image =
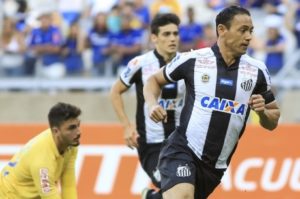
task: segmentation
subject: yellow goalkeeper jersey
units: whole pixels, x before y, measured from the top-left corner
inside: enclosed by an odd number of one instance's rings
[[[77,154],[77,147],[71,147],[62,155],[60,155],[53,138],[51,130],[49,128],[32,139],[17,153],[13,157],[0,173],[0,198],[11,199],[77,199],[76,183],[75,176],[75,162]]]

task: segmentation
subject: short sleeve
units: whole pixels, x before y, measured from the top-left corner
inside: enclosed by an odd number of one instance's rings
[[[170,82],[174,82],[184,78],[186,76],[187,72],[187,69],[194,63],[189,63],[192,62],[194,60],[190,55],[190,53],[180,53],[182,54],[179,54],[175,57],[174,57],[172,61],[164,67],[164,73],[165,79],[169,81]]]
[[[260,94],[264,97],[265,101],[266,105],[267,104],[275,100],[275,98],[273,93],[271,90],[271,78],[269,73],[267,67],[263,67],[265,68],[259,69],[258,73],[258,77],[256,87],[254,91],[254,94]]]
[[[134,78],[136,74],[139,70],[141,67],[141,63],[140,65],[139,60],[138,58],[134,58],[128,63],[126,67],[122,72],[120,75],[120,78],[123,83],[128,87],[130,87],[134,82]]]

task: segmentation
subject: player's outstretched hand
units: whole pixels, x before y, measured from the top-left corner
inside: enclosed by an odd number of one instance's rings
[[[136,130],[135,126],[130,124],[131,125],[129,125],[125,127],[124,136],[125,141],[127,146],[132,149],[135,147],[136,148],[138,147],[138,143],[137,140],[139,136]]]
[[[159,105],[152,105],[154,106],[150,107],[150,112],[149,110],[150,117],[153,121],[157,123],[161,121],[165,122],[166,124],[167,120],[167,112]]]

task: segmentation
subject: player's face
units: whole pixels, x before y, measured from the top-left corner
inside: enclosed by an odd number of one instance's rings
[[[179,39],[178,26],[174,24],[170,24],[163,26],[159,27],[158,35],[156,35],[152,34],[152,41],[154,42],[155,46],[159,51],[160,52],[164,54],[172,54],[176,53],[178,49]]]
[[[239,56],[246,53],[247,49],[252,38],[253,26],[252,21],[250,16],[244,14],[240,14],[235,16],[232,21],[229,29],[225,28],[224,27],[225,31],[223,32],[224,40],[223,39],[226,49],[230,50],[234,55]]]
[[[78,146],[80,143],[80,138],[81,134],[80,129],[80,120],[76,118],[77,119],[71,119],[66,121],[58,128],[60,140],[65,146]]]

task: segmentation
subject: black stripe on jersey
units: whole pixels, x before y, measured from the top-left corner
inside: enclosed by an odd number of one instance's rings
[[[243,134],[246,127],[246,125],[250,112],[251,109],[248,107],[246,114],[245,120],[243,126],[243,127],[240,132],[239,135],[239,137],[240,139]],[[228,164],[226,165],[229,165],[232,157],[237,147],[238,143],[239,142],[237,142],[232,151],[230,155],[229,155],[226,163]]]
[[[166,138],[175,130],[176,126],[175,115],[175,111],[173,110],[167,110],[167,123],[162,122],[164,123],[163,124],[165,134],[165,138]],[[176,83],[171,83],[163,87],[161,95],[161,98],[164,99],[168,100],[169,99],[176,99],[178,91],[178,84]]]
[[[213,111],[211,117],[208,129],[206,140],[204,147],[202,156],[202,160],[210,165],[215,165],[223,147],[224,142],[226,135],[227,130],[230,120],[231,114],[226,113],[217,111]],[[235,63],[228,67],[220,54],[219,49],[214,45],[213,50],[217,59],[217,80],[216,85],[215,96],[221,99],[225,98],[226,99],[234,100],[236,94],[238,71],[238,67],[240,59],[237,59]],[[226,83],[224,83],[224,79]],[[222,134],[220,133],[225,132]]]
[[[185,136],[186,136],[186,132],[189,121],[192,114],[193,109],[195,101],[195,91],[194,72],[194,68],[196,60],[197,59],[190,59],[182,65],[185,65],[181,67],[181,70],[172,73],[172,77],[170,78],[173,78],[177,80],[182,78],[191,80],[193,81],[189,82],[185,81],[186,91],[184,107],[183,108],[180,117],[180,124],[178,130],[179,133]],[[182,76],[184,75],[185,77]]]
[[[260,94],[265,92],[266,90],[267,92],[267,82],[263,73],[259,68],[258,73],[258,74],[256,86],[253,92],[255,94]]]
[[[167,113],[167,123],[164,123],[163,121],[163,125],[165,137],[166,138],[175,130],[176,126],[175,115],[175,111],[173,110],[168,110]],[[177,95],[177,91],[178,91],[177,87],[177,83],[171,83],[175,85],[173,86],[175,87],[169,88],[165,86],[162,90],[161,97],[163,99],[176,99]],[[165,62],[163,57],[158,53],[156,49],[155,48],[154,53],[155,55],[158,59],[160,66],[160,68],[166,65],[166,62]]]
[[[136,116],[136,120],[137,130],[139,134],[139,141],[145,142],[146,138],[145,118],[144,107],[145,102],[143,94],[143,86],[142,75],[142,71],[140,68],[135,74],[131,80],[133,84],[133,81],[136,85],[136,95],[137,99]]]
[[[166,65],[166,62],[165,62],[163,57],[158,53],[156,49],[154,50],[154,54],[158,59],[160,66],[160,68]]]
[[[271,90],[268,91],[267,88],[268,90],[267,80],[266,82],[265,76],[261,70],[259,70],[258,73],[258,77],[256,86],[253,92],[255,94],[260,94],[264,97],[265,101],[266,105],[267,104],[275,100],[275,98]]]

